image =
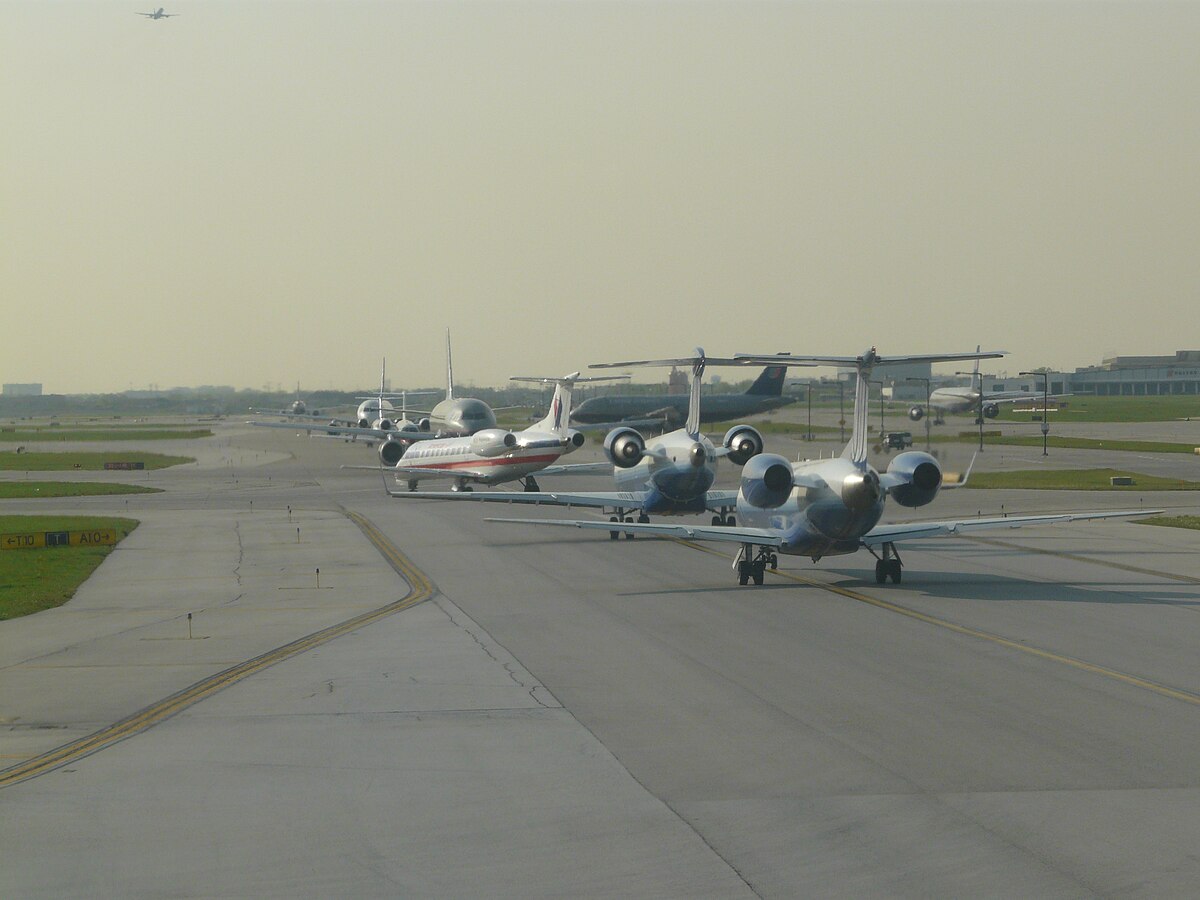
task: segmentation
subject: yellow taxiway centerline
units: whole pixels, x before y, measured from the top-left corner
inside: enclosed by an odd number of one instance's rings
[[[988,632],[962,625],[850,589],[826,583],[787,571],[767,569],[767,573],[802,584],[819,588],[844,597],[966,636],[982,640],[1046,660],[1111,679],[1193,705],[1200,706],[1200,694],[1161,684],[1107,667],[1060,654]],[[685,540],[671,539],[687,547],[724,558],[728,558],[718,550]]]
[[[403,555],[388,540],[370,521],[358,514],[343,510],[344,514],[357,525],[395,571],[409,583],[410,591],[404,598],[313,633],[215,674],[122,720],[99,731],[29,759],[23,763],[0,771],[0,788],[39,776],[140,733],[188,707],[268,667],[388,616],[420,604],[434,594],[433,583]]]

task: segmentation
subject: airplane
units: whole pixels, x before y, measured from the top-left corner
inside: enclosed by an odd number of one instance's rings
[[[632,533],[673,537],[694,541],[729,542],[741,544],[733,564],[740,585],[762,584],[766,568],[778,568],[778,554],[808,556],[814,563],[827,556],[851,554],[864,548],[876,558],[875,581],[900,583],[903,565],[896,546],[901,542],[990,529],[1008,529],[1037,524],[1149,515],[1154,511],[1137,510],[1032,515],[919,522],[879,525],[888,497],[903,508],[919,508],[932,502],[945,485],[940,464],[934,456],[921,451],[906,451],[893,458],[884,472],[876,471],[867,460],[870,375],[875,366],[890,363],[918,363],[1001,357],[998,352],[882,357],[872,348],[857,357],[841,357],[735,354],[741,364],[853,366],[857,376],[851,438],[838,458],[790,462],[779,454],[757,453],[743,467],[736,505],[739,525],[714,527],[653,523],[626,523],[621,528]],[[611,523],[593,520],[505,519],[490,521],[611,531]]]
[[[164,12],[164,8],[159,7],[156,11],[150,13],[140,12],[134,13],[153,19],[163,19],[180,15],[181,14],[168,14]]]
[[[703,373],[708,363],[734,364],[732,359],[710,360],[699,347],[692,358],[632,361],[597,365],[592,368],[639,366],[690,366],[691,372],[687,420],[683,427],[648,442],[635,428],[620,424],[606,435],[603,451],[611,464],[617,491],[489,491],[468,496],[445,492],[391,493],[396,497],[430,499],[451,499],[599,508],[610,514],[611,523],[632,523],[635,512],[639,523],[650,523],[650,515],[675,515],[714,512],[713,526],[737,524],[731,513],[737,501],[737,491],[712,489],[717,461],[724,456],[740,466],[764,449],[763,437],[752,425],[736,425],[727,431],[719,447],[699,431],[702,418],[701,386]],[[617,539],[623,531],[628,539],[635,534],[624,527],[610,529],[610,539]],[[785,370],[783,366],[774,366],[779,382]],[[565,466],[562,473],[577,471],[581,467]]]
[[[433,477],[454,479],[453,493],[473,491],[469,483],[492,484],[520,480],[527,491],[538,491],[538,486],[533,473],[553,471],[552,463],[583,445],[585,435],[568,426],[573,386],[578,383],[615,380],[609,377],[581,378],[579,371],[560,378],[516,376],[513,381],[555,385],[555,391],[546,417],[517,433],[496,427],[480,430],[470,435],[423,441],[409,448],[406,454],[391,467],[397,482],[407,481],[408,492],[414,492],[420,480]]]
[[[964,414],[974,412],[976,416],[976,424],[981,424],[983,418],[994,419],[999,415],[999,404],[1033,401],[1042,401],[1045,395],[1041,392],[1011,391],[989,393],[984,398],[978,360],[976,359],[970,387],[940,387],[930,393],[928,399],[928,410],[918,404],[909,408],[908,415],[913,422],[921,421],[929,411],[934,412],[934,424],[944,424],[944,415],[949,414]],[[1065,395],[1057,394],[1051,396],[1060,397]]]
[[[577,423],[616,425],[624,420],[636,426],[661,420],[667,426],[679,428],[688,417],[688,397],[681,395],[609,395],[590,398],[579,405],[572,417]],[[700,422],[721,422],[766,412],[794,402],[796,398],[782,396],[785,371],[784,367],[767,367],[744,394],[712,394],[704,398]]]
[[[267,409],[250,407],[248,411],[255,414],[279,416],[294,418],[327,418],[327,415],[323,415],[321,410],[317,409],[309,410],[306,403],[300,396],[300,386],[297,382],[296,397],[286,409]]]
[[[469,436],[481,431],[496,429],[495,411],[483,401],[475,398],[460,398],[454,396],[450,332],[446,332],[447,383],[446,398],[429,410],[402,410],[403,419],[393,420],[390,414],[398,412],[385,397],[382,378],[379,397],[364,398],[356,413],[357,422],[344,424],[333,422],[327,425],[251,422],[257,427],[297,428],[312,433],[335,435],[350,440],[378,441],[379,464],[390,468],[398,463],[410,446],[416,442],[455,436]],[[410,412],[422,415],[416,422],[406,418]],[[389,394],[394,398],[405,394]]]

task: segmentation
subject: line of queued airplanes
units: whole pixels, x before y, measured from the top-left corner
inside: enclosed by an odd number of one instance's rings
[[[345,437],[366,436],[378,441],[379,466],[349,466],[393,473],[397,487],[384,486],[391,497],[406,500],[444,500],[515,503],[595,509],[608,519],[548,519],[492,518],[486,521],[607,531],[611,540],[646,535],[739,545],[732,564],[740,585],[763,583],[766,571],[777,569],[780,554],[819,559],[867,550],[876,559],[875,582],[901,582],[903,564],[896,545],[908,541],[994,529],[1154,514],[1147,510],[1100,511],[880,524],[888,500],[912,510],[932,503],[940,491],[963,486],[969,476],[948,484],[938,459],[926,452],[911,450],[896,455],[881,473],[867,459],[870,380],[875,367],[887,365],[993,359],[1005,354],[992,351],[883,357],[873,347],[857,357],[743,354],[714,359],[698,348],[692,357],[595,364],[591,368],[629,368],[637,366],[683,366],[691,369],[686,420],[680,427],[648,440],[632,420],[581,426],[609,429],[603,443],[606,463],[563,465],[559,460],[585,443],[583,432],[569,426],[574,385],[613,377],[582,378],[578,372],[557,378],[519,376],[515,380],[556,386],[547,416],[519,432],[497,427],[494,411],[480,400],[454,397],[452,363],[447,335],[447,397],[419,421],[388,419],[392,409],[382,388],[374,400],[377,420],[326,425],[304,424],[301,429]],[[832,366],[853,369],[856,375],[852,426],[850,439],[838,457],[793,462],[767,450],[762,434],[750,424],[734,425],[717,444],[702,433],[701,383],[705,368],[716,365],[765,367],[746,397],[761,399],[764,384],[781,386],[788,367]],[[614,491],[542,491],[534,476],[591,472],[612,467]],[[715,490],[716,468],[722,458],[742,468],[738,490]],[[712,513],[711,524],[651,522],[650,516],[690,516]],[[450,491],[416,491],[418,482],[427,478],[451,478]],[[472,483],[491,485],[519,481],[523,490],[472,491]],[[295,423],[254,423],[267,427],[297,428]],[[662,425],[664,419],[655,417],[645,423]]]

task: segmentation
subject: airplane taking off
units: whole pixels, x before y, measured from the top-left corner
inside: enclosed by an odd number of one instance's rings
[[[714,512],[713,525],[735,525],[732,512],[738,499],[736,490],[712,490],[717,460],[724,456],[740,466],[764,449],[763,436],[751,426],[742,424],[729,429],[719,448],[698,430],[702,412],[701,387],[703,373],[708,362],[733,365],[734,359],[709,360],[699,347],[692,358],[635,361],[596,365],[591,368],[643,366],[689,365],[692,373],[688,398],[687,419],[684,426],[649,443],[638,431],[627,425],[618,425],[605,437],[604,452],[611,464],[617,490],[605,492],[566,492],[562,491],[486,492],[466,496],[447,493],[396,494],[392,496],[428,499],[454,499],[600,508],[611,513],[610,523],[632,523],[635,512],[639,523],[648,523],[651,515],[672,515]],[[628,538],[635,536],[631,530],[612,528],[609,536],[616,540],[623,530]],[[781,382],[785,367],[774,366],[777,371]],[[577,467],[567,467],[563,471],[577,471]]]
[[[576,383],[615,380],[611,378],[582,378],[578,372],[559,378],[513,377],[513,381],[554,384],[556,388],[547,415],[540,421],[519,432],[496,428],[483,429],[471,435],[424,441],[413,446],[392,468],[397,482],[406,481],[409,493],[415,491],[419,480],[426,478],[454,478],[453,493],[471,491],[470,482],[489,484],[520,480],[528,491],[538,491],[538,485],[532,474],[552,471],[552,464],[565,454],[574,451],[584,443],[584,435],[568,426],[573,388]],[[392,496],[408,496],[388,489]]]
[[[918,404],[909,408],[908,415],[912,421],[921,421],[930,411],[935,415],[934,424],[944,424],[945,414],[963,414],[975,412],[976,424],[980,424],[983,418],[994,419],[999,415],[999,404],[1008,403],[1042,401],[1045,396],[1042,392],[1012,391],[988,393],[985,399],[982,390],[982,379],[977,358],[970,387],[939,387],[929,394],[928,410]],[[1050,397],[1060,397],[1064,395],[1058,394]]]
[[[618,424],[623,421],[632,420],[631,424],[637,424],[661,421],[668,427],[679,428],[688,416],[688,397],[683,395],[608,395],[591,398],[581,403],[573,415],[574,422],[591,424]],[[721,422],[766,412],[794,402],[795,398],[782,396],[785,372],[785,367],[767,367],[744,394],[712,394],[704,398],[700,422]]]
[[[180,15],[181,14],[168,14],[164,12],[164,8],[159,8],[152,13],[138,12],[136,14],[144,16],[150,19],[163,19]]]
[[[885,472],[878,472],[866,461],[870,379],[874,366],[889,363],[921,363],[999,357],[1000,352],[947,354],[883,358],[872,348],[858,357],[734,355],[740,364],[853,366],[857,373],[852,434],[839,458],[791,463],[779,454],[755,454],[743,468],[736,505],[739,525],[714,527],[645,523],[623,524],[622,531],[700,541],[740,543],[734,566],[740,584],[762,584],[766,568],[777,569],[779,553],[809,557],[815,562],[826,556],[852,554],[865,547],[876,559],[875,582],[901,582],[902,563],[896,548],[899,542],[982,530],[1071,521],[1149,515],[1156,511],[1139,510],[982,518],[879,525],[888,496],[905,508],[923,507],[933,501],[943,486],[942,468],[934,456],[915,450],[894,456]],[[594,520],[490,519],[501,522],[611,530],[610,523]]]

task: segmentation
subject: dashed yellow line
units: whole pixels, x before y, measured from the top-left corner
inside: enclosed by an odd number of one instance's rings
[[[346,511],[345,515],[358,526],[396,572],[409,583],[411,590],[404,598],[318,631],[215,674],[120,721],[99,731],[29,759],[24,763],[0,771],[0,788],[39,776],[133,736],[159,723],[186,708],[268,667],[386,617],[419,604],[432,596],[434,589],[431,581],[402,554],[387,539],[370,521],[355,513]]]
[[[1083,671],[1107,678],[1196,706],[1200,706],[1200,694],[1158,683],[1114,669],[1050,651],[992,633],[969,627],[850,589],[826,583],[784,570],[767,570],[768,574],[820,589],[940,628]],[[726,558],[720,551],[694,542],[676,539],[678,543],[699,551]]]

